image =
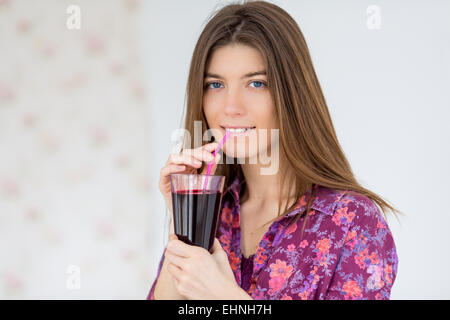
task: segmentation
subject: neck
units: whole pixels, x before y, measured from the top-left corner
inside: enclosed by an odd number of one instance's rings
[[[279,205],[280,199],[283,207],[286,203],[291,204],[296,200],[294,195],[288,195],[289,190],[283,190],[284,194],[280,194],[281,183],[288,183],[285,181],[281,182],[281,170],[277,170],[276,174],[267,175],[261,174],[261,165],[258,161],[257,164],[251,164],[247,161],[241,166],[246,182],[246,190],[242,200],[244,202],[249,201],[263,208],[266,205]]]
[[[279,191],[280,187],[280,177],[279,173],[271,175],[261,175],[260,168],[261,168],[260,164],[250,164],[246,163],[241,165],[241,167],[245,178],[246,184],[246,190],[245,199],[249,201],[256,202],[263,204],[269,201],[271,202],[274,201],[278,202],[280,199]]]

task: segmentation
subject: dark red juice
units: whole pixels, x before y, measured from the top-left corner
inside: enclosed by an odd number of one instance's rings
[[[173,213],[175,233],[179,239],[188,244],[200,246],[210,251],[213,245],[214,239],[216,232],[218,216],[221,200],[221,193],[216,191],[190,190],[181,190],[172,193]]]

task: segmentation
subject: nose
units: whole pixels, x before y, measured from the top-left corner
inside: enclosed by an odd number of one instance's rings
[[[239,88],[229,88],[231,89],[227,90],[225,101],[225,114],[230,117],[237,117],[241,116],[245,114],[245,108],[242,97],[242,93],[240,92]]]

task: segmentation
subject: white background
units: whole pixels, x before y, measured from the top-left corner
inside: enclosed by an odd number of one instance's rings
[[[449,187],[450,175],[449,127],[450,113],[450,19],[450,1],[272,1],[287,11],[298,23],[308,44],[314,65],[332,116],[338,137],[358,179],[361,183],[386,199],[406,215],[398,222],[394,217],[388,220],[396,242],[399,259],[398,275],[392,291],[392,299],[450,299],[450,231]],[[170,150],[170,133],[180,125],[184,101],[185,88],[189,65],[194,46],[208,16],[216,6],[228,3],[206,0],[184,1],[154,1],[147,2],[147,17],[145,22],[146,60],[150,86],[151,132],[153,147],[151,173],[155,179]],[[369,29],[366,24],[369,14],[365,12],[370,5],[377,5],[381,11],[381,28],[377,30]],[[164,213],[162,199],[155,199],[155,214]],[[158,216],[153,234],[161,233],[162,220]],[[156,265],[160,252],[156,249],[151,253]],[[156,236],[155,241],[162,248],[163,243]]]

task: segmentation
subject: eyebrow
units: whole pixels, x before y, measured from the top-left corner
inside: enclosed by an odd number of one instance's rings
[[[259,75],[267,75],[266,72],[266,70],[262,70],[260,71],[252,72],[245,74],[242,78],[242,79],[251,77]],[[217,74],[211,73],[206,73],[205,76],[205,78],[212,78],[223,79],[225,78]]]

